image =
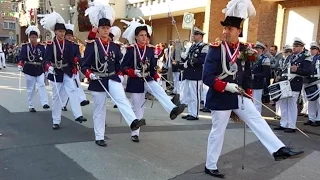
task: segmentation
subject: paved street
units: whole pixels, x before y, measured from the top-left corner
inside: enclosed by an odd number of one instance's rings
[[[156,100],[152,109],[150,100],[146,103],[145,116],[148,126],[141,128],[140,143],[133,143],[130,138],[129,129],[124,120],[121,121],[119,110],[114,108],[109,98],[107,106],[107,123],[106,136],[108,147],[102,148],[94,144],[94,138],[92,118],[92,110],[93,106],[90,93],[86,91],[87,97],[91,102],[90,106],[82,107],[83,115],[88,118],[88,122],[80,124],[74,121],[70,105],[68,111],[63,113],[62,123],[59,131],[52,130],[51,109],[43,111],[37,94],[34,101],[37,112],[33,113],[28,112],[27,96],[24,75],[21,81],[22,89],[20,94],[19,87],[19,73],[16,67],[10,67],[0,70],[0,134],[0,180],[168,180],[204,180],[215,179],[203,173],[206,156],[207,139],[211,126],[210,113],[201,113],[199,121],[192,122],[184,120],[179,117],[173,122]],[[246,155],[243,161],[243,124],[229,123],[226,133],[222,155],[219,162],[219,170],[226,175],[227,180],[318,180],[320,175],[319,169],[320,163],[320,136],[308,133],[310,140],[300,133],[288,134],[281,132],[276,132],[278,136],[285,144],[298,150],[304,150],[306,155],[298,159],[275,162],[272,157],[257,139],[253,133],[248,128],[246,135]],[[47,90],[51,100],[51,86],[47,86]],[[320,128],[309,131],[320,132]],[[263,113],[270,116],[270,113]],[[241,168],[244,162],[244,169]],[[85,89],[86,85],[82,84]],[[302,121],[306,119],[298,119]]]

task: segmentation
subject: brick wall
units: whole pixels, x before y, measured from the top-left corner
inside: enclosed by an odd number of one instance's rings
[[[274,43],[276,27],[277,17],[277,3],[271,2],[263,2],[260,0],[252,0],[258,14],[253,18],[249,20],[248,33],[247,42],[256,42],[257,40],[270,45]],[[211,8],[210,17],[209,24],[210,22],[209,31],[209,42],[213,41],[217,38],[222,38],[222,27],[220,21],[224,20],[225,16],[222,12],[222,9],[226,7],[228,0],[211,0]]]
[[[209,29],[209,33],[208,42],[212,42],[217,38],[223,39],[222,38],[222,31],[223,29],[220,23],[221,20],[222,22],[225,18],[225,16],[222,12],[222,8],[223,10],[226,6],[228,2],[228,0],[211,0],[211,4],[210,5],[211,9],[210,13],[210,17],[209,24],[210,22]]]
[[[274,44],[276,29],[277,20],[278,8],[278,4],[273,2],[262,2],[257,10],[257,14],[259,14],[258,21],[258,23],[257,40],[269,46]]]

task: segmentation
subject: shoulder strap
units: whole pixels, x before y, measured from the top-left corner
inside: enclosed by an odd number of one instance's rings
[[[137,67],[137,63],[136,59],[137,61],[136,56],[136,48],[137,47],[133,46],[134,50],[133,48],[134,54],[134,68],[136,71]]]
[[[57,58],[56,44],[55,46],[56,42],[55,44],[54,39],[52,42],[53,48],[54,60],[56,63],[57,59],[56,56]]]

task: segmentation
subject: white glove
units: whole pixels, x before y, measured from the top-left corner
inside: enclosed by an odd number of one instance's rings
[[[23,69],[24,68],[20,65],[18,65],[18,71],[22,71]]]
[[[125,78],[121,75],[118,75],[119,79],[120,77],[121,83],[123,83],[124,79]]]
[[[89,76],[91,80],[98,80],[99,78],[99,77],[92,73],[91,72]]]
[[[140,72],[142,71],[138,70],[134,70],[135,75],[138,77],[142,77],[141,73]]]
[[[54,67],[50,66],[48,70],[49,75],[50,74],[54,74],[53,75],[55,74],[54,69]]]
[[[225,90],[230,92],[233,93],[237,93],[240,91],[236,88],[238,88],[238,85],[234,83],[227,83],[226,88],[225,86]]]
[[[188,68],[188,64],[186,63],[189,61],[186,61],[183,66],[185,67],[183,68]]]

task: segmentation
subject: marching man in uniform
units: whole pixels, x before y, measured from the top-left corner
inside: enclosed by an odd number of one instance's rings
[[[90,101],[88,100],[87,99],[83,89],[80,83],[80,78],[79,65],[80,67],[79,61],[81,58],[80,52],[79,45],[74,42],[74,37],[73,33],[74,25],[69,23],[64,25],[66,26],[66,30],[65,39],[71,41],[73,46],[74,60],[74,64],[75,66],[72,71],[73,71],[73,78],[76,88],[77,97],[79,98],[80,105],[83,106],[90,104]],[[66,102],[65,101],[69,98],[65,96],[66,97],[62,98],[65,103],[64,103],[66,106]],[[67,95],[65,90],[63,94]]]
[[[318,87],[320,76],[320,57],[319,53],[320,47],[318,43],[316,42],[312,42],[310,46],[310,52],[312,61],[311,64],[312,74],[311,76],[307,78],[307,84],[305,84],[305,88],[307,95],[308,95],[312,96],[310,98],[312,99],[308,99],[308,121],[303,125],[310,125],[315,127],[320,126],[320,104],[319,93],[314,94],[316,95],[310,95],[316,92],[315,91],[319,91],[319,85]],[[314,75],[318,75],[318,77],[314,77]],[[309,90],[313,90],[313,91],[309,91]]]
[[[147,42],[148,36],[150,37],[152,32],[151,27],[145,24],[140,24],[138,21],[126,22],[130,24],[126,30],[123,34],[123,37],[127,39],[131,45],[127,49],[125,56],[121,65],[123,72],[129,76],[128,79],[126,89],[127,92],[131,93],[131,100],[134,112],[138,118],[142,118],[144,113],[145,92],[148,92],[155,97],[168,113],[170,113],[170,119],[173,120],[180,114],[184,111],[185,107],[184,105],[180,105],[176,106],[171,100],[160,85],[156,81],[160,80],[156,70],[157,70],[157,57],[155,54],[154,48],[148,46]],[[140,129],[132,132],[132,141],[139,142],[139,133]]]
[[[252,74],[252,88],[253,98],[258,99],[256,100],[262,101],[262,93],[263,93],[265,78],[266,80],[269,76],[271,72],[270,65],[270,59],[266,56],[264,54],[266,47],[265,45],[259,42],[257,42],[254,48],[258,53],[258,59],[252,66],[252,70],[251,68]],[[255,101],[253,102],[258,111],[261,113],[262,109],[262,107],[261,103],[258,103]]]
[[[49,109],[48,101],[48,97],[45,86],[44,77],[44,71],[42,65],[45,53],[45,49],[44,45],[37,43],[37,38],[39,37],[40,33],[39,29],[35,26],[29,26],[26,30],[26,35],[30,38],[30,43],[24,44],[22,46],[21,51],[18,58],[19,60],[18,66],[18,70],[23,72],[25,74],[26,80],[28,98],[29,106],[29,112],[36,112],[33,103],[33,95],[35,94],[35,90],[36,82],[38,87],[39,91],[40,100],[43,107],[43,109]]]
[[[203,67],[204,61],[208,51],[208,44],[203,42],[203,37],[205,33],[198,28],[196,26],[193,30],[193,34],[194,44],[190,48],[188,52],[187,57],[183,65],[184,69],[183,75],[184,83],[184,92],[183,96],[187,97],[188,111],[188,115],[182,117],[183,119],[190,120],[198,120],[199,110],[201,98],[200,93],[202,82],[201,83],[202,77]]]
[[[48,79],[51,81],[53,94],[52,95],[52,106],[53,129],[57,131],[60,127],[61,119],[61,112],[64,105],[60,95],[64,88],[68,95],[75,120],[76,121],[82,123],[83,121],[87,121],[87,119],[83,117],[79,101],[77,95],[75,84],[72,78],[73,74],[72,70],[74,67],[74,57],[73,46],[71,42],[65,39],[65,35],[66,31],[65,23],[63,19],[59,13],[53,12],[53,13],[44,15],[43,19],[41,19],[41,23],[47,30],[54,31],[56,36],[54,38],[52,42],[48,42],[47,45],[44,64],[45,69],[48,73]]]
[[[276,130],[283,130],[288,133],[292,133],[296,132],[296,124],[298,112],[297,103],[298,98],[303,86],[303,76],[306,77],[311,74],[311,60],[310,56],[306,53],[304,48],[305,44],[300,38],[294,38],[293,49],[293,54],[287,58],[284,63],[286,67],[282,73],[282,77],[280,77],[280,81],[284,81],[286,80],[290,81],[290,84],[292,92],[292,96],[285,98],[279,100],[280,109],[282,118],[280,122],[280,126],[273,129]],[[289,68],[289,73],[288,71]]]
[[[251,99],[241,96],[240,93],[241,88],[249,93],[250,89],[251,75],[250,63],[248,59],[238,59],[238,55],[246,52],[248,47],[239,42],[238,38],[242,33],[242,24],[245,18],[249,16],[254,16],[256,12],[251,1],[244,1],[231,0],[224,11],[226,14],[226,19],[220,23],[224,28],[223,32],[224,40],[220,43],[213,43],[210,47],[204,64],[203,81],[210,88],[207,95],[206,107],[211,110],[212,118],[212,128],[208,139],[207,158],[205,168],[205,173],[215,177],[224,178],[224,174],[220,173],[217,167],[217,163],[220,155],[223,143],[225,130],[228,123],[229,118],[232,111],[247,124],[273,157],[278,161],[304,153],[302,152],[294,152],[283,144],[275,135],[255,107]]]
[[[98,27],[100,38],[88,42],[85,52],[84,62],[82,66],[82,71],[90,81],[88,89],[92,93],[94,105],[93,115],[95,138],[95,143],[99,146],[105,147],[107,145],[104,139],[105,133],[106,111],[106,105],[107,93],[112,100],[117,106],[125,120],[133,131],[146,124],[144,119],[138,120],[135,115],[127,98],[122,85],[122,82],[124,78],[120,66],[120,61],[122,57],[120,46],[111,41],[109,36],[110,28],[114,21],[114,9],[108,4],[95,3],[95,5],[87,9],[85,13],[89,15],[90,23]],[[100,13],[94,13],[100,9],[104,9],[104,11],[100,11]]]

